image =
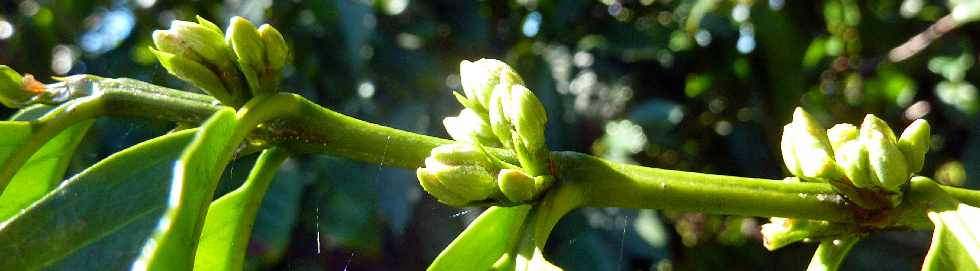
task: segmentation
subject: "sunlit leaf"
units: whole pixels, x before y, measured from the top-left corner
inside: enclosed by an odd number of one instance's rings
[[[245,250],[249,241],[257,212],[268,188],[279,167],[287,157],[287,152],[276,148],[267,150],[259,157],[248,178],[242,186],[214,201],[208,209],[206,218],[195,260],[195,269],[204,270],[242,270]]]
[[[531,208],[530,204],[514,207],[491,207],[483,213],[475,220],[433,261],[428,270],[432,271],[447,270],[487,270],[505,253],[512,249],[515,239],[506,237],[517,237]]]
[[[149,236],[166,201],[166,180],[170,179],[173,165],[197,129],[192,129],[171,134],[141,143],[111,156],[71,178],[27,209],[8,220],[0,223],[0,270],[33,270],[43,268],[53,269],[110,270],[127,269],[137,255],[144,239]]]
[[[943,191],[936,183],[929,180],[928,183],[919,182],[912,185],[929,185],[929,192],[932,209],[928,212],[928,216],[935,226],[932,243],[923,264],[922,270],[980,270],[980,224],[976,223],[980,220],[980,208],[973,207],[962,203]]]
[[[18,171],[0,196],[0,221],[5,220],[31,204],[56,187],[63,179],[65,172],[78,145],[94,121],[88,120],[77,124],[63,131],[46,143],[36,152],[30,158]]]
[[[193,260],[208,207],[221,174],[233,155],[238,142],[232,142],[239,123],[234,110],[226,107],[216,113],[205,123],[174,166],[170,186],[168,205],[150,239],[145,242],[138,261],[134,263],[134,269],[161,270],[185,270],[193,267]]]

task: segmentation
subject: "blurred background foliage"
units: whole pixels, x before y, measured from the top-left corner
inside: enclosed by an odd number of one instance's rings
[[[460,110],[449,91],[460,91],[458,64],[462,59],[499,58],[514,66],[544,102],[549,114],[548,142],[552,149],[585,152],[622,162],[672,169],[778,179],[787,176],[777,151],[780,133],[794,106],[806,106],[826,127],[838,122],[858,123],[865,113],[875,113],[899,130],[916,118],[926,118],[933,124],[933,142],[923,174],[954,185],[980,187],[980,127],[978,123],[976,51],[980,28],[970,23],[980,12],[978,1],[887,0],[771,1],[672,0],[444,1],[379,0],[272,1],[268,0],[181,1],[151,0],[13,0],[0,2],[0,62],[41,78],[79,73],[134,78],[195,92],[194,88],[166,74],[149,52],[152,30],[167,28],[172,19],[191,20],[199,14],[223,26],[235,14],[259,23],[271,23],[283,32],[292,50],[292,64],[285,69],[284,88],[344,114],[409,131],[447,137],[440,120]],[[411,171],[323,156],[302,156],[289,159],[272,185],[260,211],[247,256],[249,270],[421,270],[482,210],[450,208],[437,203],[420,189]],[[758,229],[763,219],[649,210],[585,209],[569,214],[553,233],[548,249],[550,259],[569,270],[762,270],[803,269],[815,245],[796,245],[773,252],[763,250]],[[919,266],[929,240],[928,232],[896,232],[876,235],[861,243],[844,264],[847,269],[915,270]],[[107,118],[97,121],[70,168],[77,171],[120,149],[169,131],[170,124],[146,120]],[[226,172],[219,195],[241,184],[255,157],[236,161]],[[940,34],[915,43],[914,35]]]

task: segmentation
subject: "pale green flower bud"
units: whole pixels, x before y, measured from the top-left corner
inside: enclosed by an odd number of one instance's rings
[[[894,134],[884,121],[870,114],[865,117],[860,132],[861,139],[868,152],[869,164],[873,179],[879,187],[889,191],[898,191],[901,185],[907,182],[910,176],[906,159],[897,146]]]
[[[251,22],[241,17],[236,16],[231,19],[225,39],[232,49],[237,57],[238,65],[245,77],[254,96],[259,96],[260,88],[260,79],[259,74],[265,69],[266,65],[265,47],[257,29]]]
[[[929,148],[931,134],[930,133],[930,125],[925,119],[919,119],[910,124],[903,132],[898,140],[898,147],[905,157],[908,163],[910,173],[918,173],[922,168],[924,163],[925,155]]]
[[[430,157],[443,164],[450,165],[473,165],[482,166],[487,168],[491,167],[489,162],[485,156],[485,154],[471,144],[448,144],[432,148]]]
[[[868,153],[864,146],[860,140],[852,140],[844,143],[839,147],[835,148],[835,154],[836,162],[845,175],[850,181],[853,186],[859,188],[871,188],[875,186],[870,175]]]
[[[801,170],[796,154],[795,143],[795,125],[791,123],[784,126],[780,144],[780,147],[783,160],[789,172],[794,176],[803,176],[802,168]]]
[[[33,92],[25,87],[25,77],[23,77],[17,72],[11,68],[5,65],[0,65],[0,103],[9,108],[18,108],[26,106],[27,104],[37,93]],[[43,92],[43,85],[41,85],[42,89],[39,90]],[[36,84],[36,81],[31,82]]]
[[[223,84],[220,78],[214,72],[198,62],[192,60],[182,56],[156,50],[151,48],[150,50],[156,55],[162,66],[175,76],[200,88],[220,101],[225,104],[236,104],[237,100],[233,98]]]
[[[460,74],[461,82],[465,95],[469,100],[473,101],[484,110],[489,108],[491,95],[497,85],[502,83],[517,84],[523,84],[523,80],[520,77],[513,69],[503,62],[495,59],[481,59],[475,62],[462,61],[460,65]]]
[[[472,110],[467,108],[462,110],[458,116],[454,117],[447,117],[443,119],[443,123],[448,133],[454,140],[462,142],[473,142],[474,136],[479,142],[485,146],[501,146],[487,122]]]
[[[536,197],[537,192],[534,178],[524,173],[523,171],[514,169],[503,169],[498,173],[497,180],[498,186],[503,195],[509,200],[513,202],[526,202]]]
[[[512,148],[513,131],[513,126],[509,117],[506,111],[507,106],[505,105],[509,100],[511,90],[510,86],[501,85],[494,90],[490,99],[489,108],[489,118],[491,129],[493,133],[505,148]]]
[[[787,157],[784,149],[784,161],[795,158],[795,162],[786,162],[787,167],[795,174],[801,174],[796,176],[809,181],[824,180],[839,177],[839,173],[834,162],[831,146],[827,137],[827,133],[813,117],[799,106],[794,113],[793,121],[784,127],[783,144],[784,148],[788,146],[792,153]]]
[[[278,75],[287,62],[289,54],[289,49],[281,33],[275,28],[267,24],[263,24],[257,29],[262,40],[266,50],[266,62],[270,70],[274,70],[274,73]]]
[[[197,15],[196,18],[199,24],[217,33],[223,33],[223,31],[217,25],[212,22],[207,20],[201,16]]]
[[[507,112],[512,123],[522,141],[528,149],[535,149],[543,147],[545,144],[544,130],[547,120],[547,115],[542,104],[536,96],[532,92],[522,85],[514,85],[510,93],[511,102],[506,105],[505,112]]]
[[[854,125],[845,123],[841,123],[834,126],[827,130],[828,139],[832,146],[834,153],[846,142],[854,140],[858,138],[859,132],[858,128]]]
[[[512,85],[508,87],[501,83],[494,91],[491,100],[490,117],[491,129],[504,146],[511,148],[515,151],[523,167],[531,174],[535,176],[545,175],[548,161],[548,153],[545,143],[544,130],[547,119],[543,106],[532,92],[522,85]]]
[[[217,98],[226,105],[239,106],[244,103],[248,93],[245,86],[246,83],[242,77],[234,61],[234,55],[230,48],[224,41],[222,32],[212,23],[198,16],[198,23],[183,21],[173,21],[169,30],[154,30],[153,37],[156,50],[174,56],[169,58],[171,63],[164,63],[160,53],[155,53],[169,72],[191,83]],[[198,67],[206,69],[217,78],[220,84],[199,85],[203,81],[210,81],[199,78],[195,81],[189,80],[187,76],[197,72],[173,70],[179,67],[189,67],[193,70],[202,70]],[[173,64],[174,60],[183,64]],[[193,61],[196,65],[188,64]],[[177,74],[183,74],[183,77]]]
[[[484,168],[479,166],[464,165],[460,166],[450,166],[433,171],[442,184],[451,191],[470,201],[480,201],[489,198],[493,193],[497,191],[497,186],[493,176]]]
[[[456,194],[445,187],[441,183],[434,173],[430,170],[426,168],[417,168],[417,177],[421,185],[425,191],[434,197],[439,201],[447,205],[461,207],[466,205],[469,201]]]
[[[224,42],[221,31],[215,31],[210,27],[191,22],[175,20],[171,23],[171,27],[168,34],[180,41],[179,45],[199,56],[202,60],[217,65],[221,68],[230,68],[231,64],[227,50],[227,46]],[[174,46],[158,47],[161,51]],[[180,51],[175,51],[170,53],[176,54]]]

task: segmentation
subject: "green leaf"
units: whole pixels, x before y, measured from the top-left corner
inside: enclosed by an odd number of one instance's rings
[[[145,242],[140,256],[133,268],[139,270],[187,270],[193,267],[195,252],[203,226],[207,209],[219,180],[221,173],[230,160],[242,138],[235,130],[240,126],[233,109],[225,107],[214,114],[209,120],[204,123],[192,142],[183,153],[173,169],[173,175],[170,181],[170,189],[167,208],[150,239]]]
[[[838,270],[845,257],[860,239],[858,236],[848,236],[843,238],[822,240],[816,251],[806,271],[833,271]]]
[[[259,207],[262,202],[268,188],[279,167],[288,156],[287,152],[276,147],[263,152],[253,168],[247,180],[242,186],[213,202],[209,208],[194,263],[195,269],[204,270],[242,270],[245,253]]]
[[[5,121],[0,123],[0,131],[3,131],[3,135],[0,139],[0,162],[4,162],[31,137],[33,128],[30,123],[25,121]],[[4,191],[0,188],[0,194]]]
[[[520,231],[523,227],[524,221],[531,208],[531,204],[512,207],[490,207],[475,220],[444,250],[437,257],[428,268],[429,271],[448,270],[488,270],[504,254],[512,250]]]
[[[89,120],[76,124],[63,131],[46,143],[36,152],[30,158],[18,171],[0,197],[0,221],[6,220],[56,187],[63,179],[66,170],[77,147],[94,120]]]
[[[930,220],[934,223],[935,227],[931,246],[924,260],[922,270],[980,270],[980,223],[980,209],[960,202],[947,193],[936,183],[928,178],[916,177],[912,179],[912,186],[927,186],[922,190],[929,198],[931,208],[927,214]]]
[[[256,268],[262,270],[269,269],[279,262],[285,254],[292,236],[292,232],[298,221],[300,216],[301,201],[307,186],[313,179],[293,160],[287,160],[281,167],[278,175],[274,178],[256,215],[255,222],[249,242],[248,253],[246,260],[247,269],[251,270]]]
[[[144,142],[110,156],[68,180],[27,209],[8,220],[0,223],[0,270],[73,269],[83,269],[115,270],[128,268],[138,254],[141,245],[151,232],[166,200],[166,180],[170,179],[173,165],[197,129],[188,129]]]

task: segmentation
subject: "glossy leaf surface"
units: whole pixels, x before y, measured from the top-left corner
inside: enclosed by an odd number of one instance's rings
[[[475,220],[433,261],[428,270],[432,271],[451,270],[488,270],[504,254],[513,249],[516,239],[524,225],[525,219],[531,208],[530,204],[513,207],[490,207]]]
[[[151,237],[143,246],[139,260],[133,264],[135,270],[186,270],[193,266],[195,252],[208,207],[222,172],[234,153],[237,143],[233,136],[239,123],[232,108],[224,108],[216,113],[202,126],[173,168],[173,174],[169,184],[170,188],[166,209]]]
[[[47,142],[36,152],[30,158],[18,171],[0,197],[0,220],[5,220],[31,204],[56,187],[63,180],[65,172],[78,145],[94,121],[88,120],[74,125]]]
[[[69,269],[124,269],[130,266],[145,238],[149,235],[166,201],[166,180],[170,179],[173,165],[183,149],[190,141],[196,129],[190,129],[147,141],[115,154],[74,176],[30,207],[8,220],[0,223],[0,270]]]
[[[204,270],[242,270],[244,257],[257,213],[267,190],[280,165],[287,159],[287,152],[275,148],[264,151],[254,166],[247,180],[242,186],[214,201],[209,207],[194,263],[195,269]]]

